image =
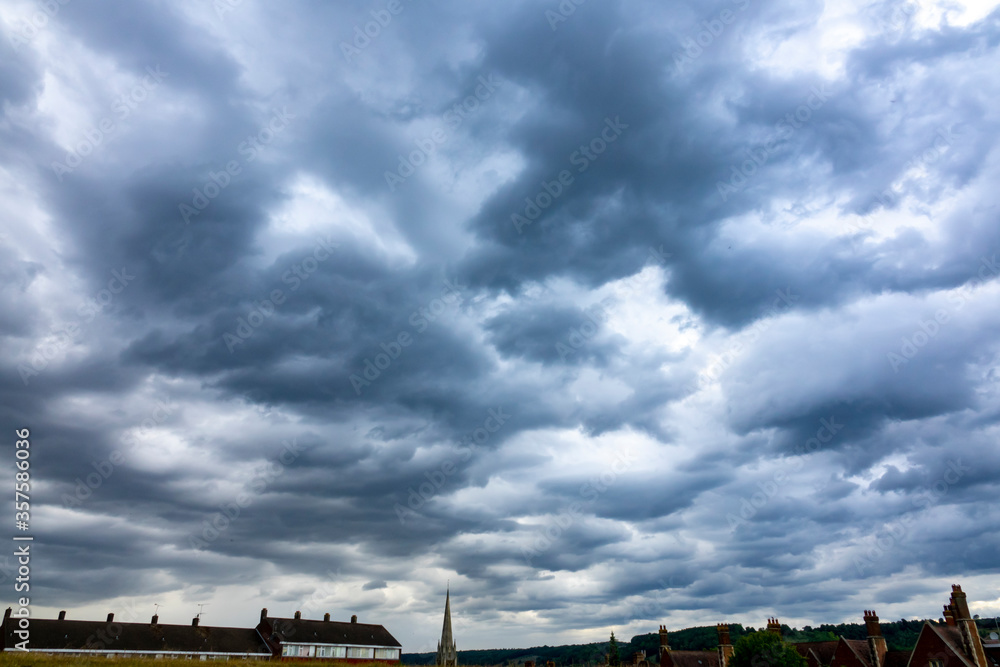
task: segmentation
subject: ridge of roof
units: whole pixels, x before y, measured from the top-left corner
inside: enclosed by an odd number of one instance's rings
[[[265,617],[257,627],[264,625],[270,629],[268,636],[268,644],[271,645],[270,637],[272,633],[277,635],[278,642],[296,643],[307,633],[311,632],[315,640],[323,643],[348,644],[363,646],[381,646],[401,649],[401,644],[383,625],[352,622],[270,617]]]

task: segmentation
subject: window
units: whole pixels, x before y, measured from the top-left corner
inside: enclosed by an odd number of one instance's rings
[[[929,661],[929,667],[943,667],[944,664],[942,660],[938,659],[933,659]]]
[[[398,659],[398,649],[389,649],[382,648],[378,649],[375,649],[375,659],[386,660],[393,660]]]
[[[355,647],[349,647],[347,650],[347,658],[351,658],[372,659],[373,655],[373,649],[369,648]]]

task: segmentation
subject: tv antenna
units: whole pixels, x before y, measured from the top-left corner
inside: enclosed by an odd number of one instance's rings
[[[207,606],[211,603],[199,603],[197,606],[199,607],[199,611],[198,616],[199,620],[202,617],[203,613],[203,606]]]
[[[154,615],[158,614],[158,610],[159,606],[163,606],[158,603],[154,603]]]

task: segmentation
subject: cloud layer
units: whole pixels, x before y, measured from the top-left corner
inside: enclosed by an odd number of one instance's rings
[[[757,3],[747,0],[670,5],[642,1],[298,3],[280,8],[252,1],[5,3],[0,44],[0,341],[4,427],[32,429],[36,614],[67,608],[94,619],[111,608],[183,623],[208,601],[206,624],[247,625],[258,608],[383,622],[410,651],[433,650],[449,579],[460,649],[572,642],[728,619],[755,626],[774,613],[792,624],[852,620],[874,606],[884,618],[936,615],[948,583],[961,581],[982,615],[998,614],[1000,358],[997,68],[1000,13],[991,3]]]

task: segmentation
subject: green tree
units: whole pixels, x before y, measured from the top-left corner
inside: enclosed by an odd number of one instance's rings
[[[730,663],[730,667],[806,667],[808,662],[792,646],[783,641],[777,633],[768,631],[760,631],[745,635],[736,641],[734,645],[734,652]]]
[[[618,647],[618,643],[612,630],[609,642],[607,659],[609,667],[617,667],[621,664]]]

